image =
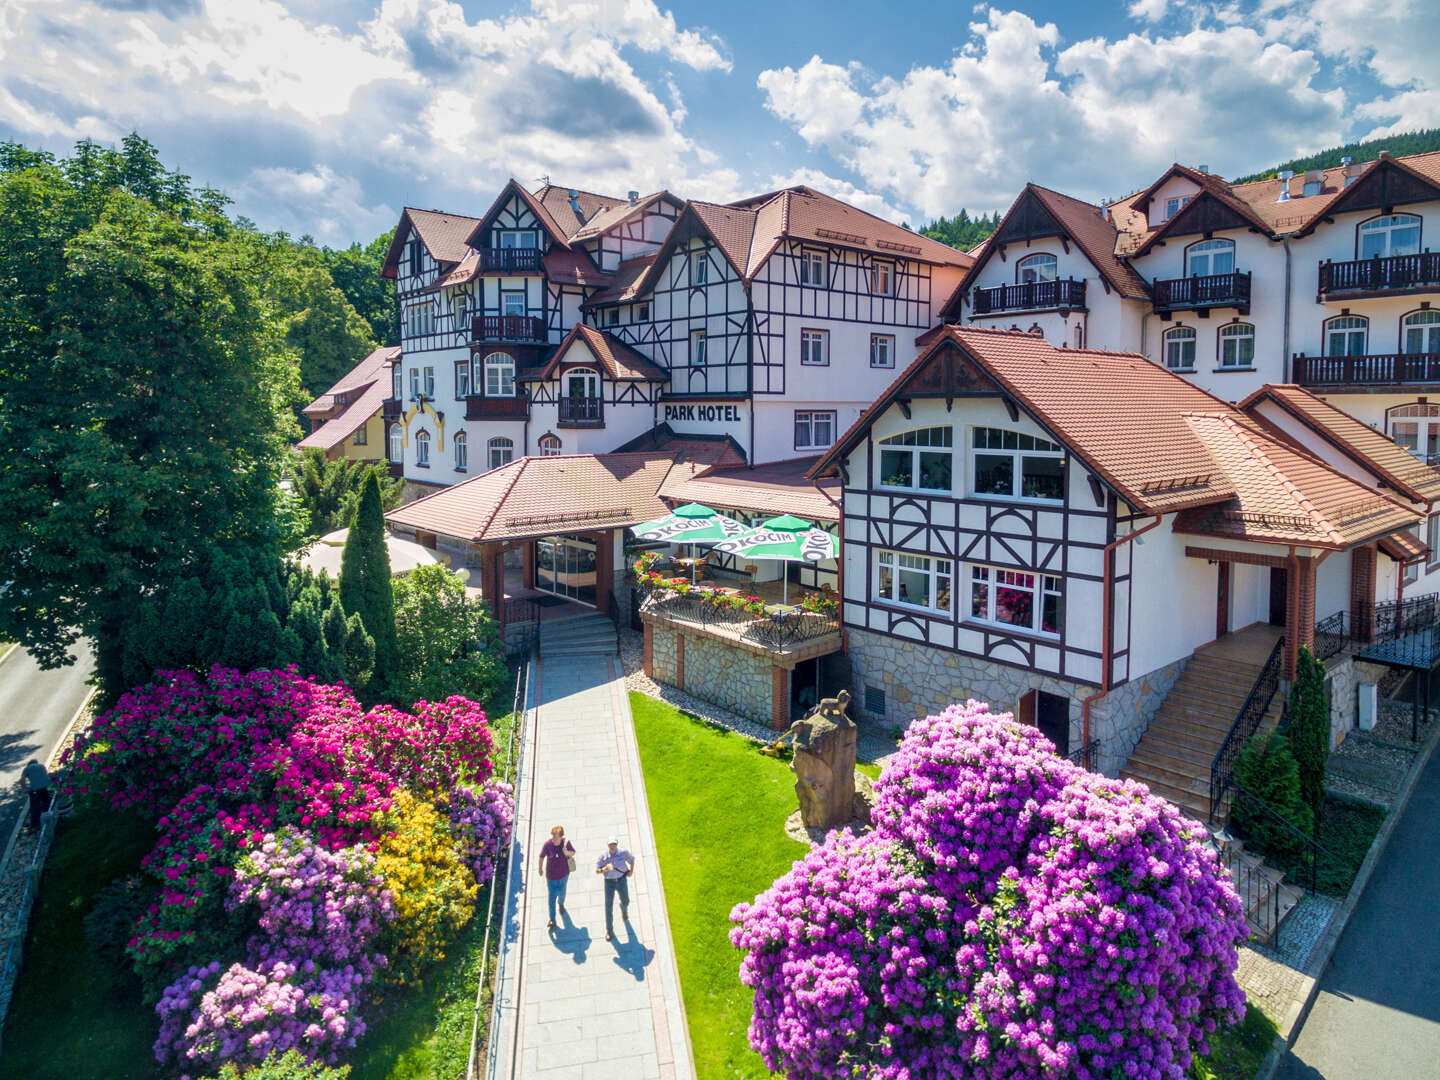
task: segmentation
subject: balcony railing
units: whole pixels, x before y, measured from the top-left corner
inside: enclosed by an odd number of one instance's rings
[[[520,391],[514,396],[507,397],[497,396],[492,397],[474,394],[465,397],[466,407],[465,419],[470,420],[501,419],[513,419],[522,420],[527,418],[529,405],[528,398],[524,391]]]
[[[977,315],[1034,310],[1064,309],[1077,310],[1085,308],[1085,284],[1083,280],[1065,279],[1061,280],[1024,283],[1015,285],[976,289],[973,295],[973,313]]]
[[[558,419],[562,425],[578,427],[603,427],[603,400],[598,397],[566,397],[559,398],[559,408]]]
[[[1319,264],[1319,293],[1322,298],[1336,298],[1375,293],[1410,293],[1440,288],[1440,253],[1427,252],[1340,262],[1325,261]]]
[[[403,409],[403,403],[400,398],[395,397],[385,399],[382,403],[382,416],[385,421],[392,421],[398,419],[402,413]]]
[[[1440,353],[1384,354],[1353,356],[1294,356],[1292,364],[1292,378],[1300,385],[1310,387],[1355,387],[1412,384],[1440,384]]]
[[[481,272],[515,273],[520,274],[539,273],[541,269],[542,250],[538,248],[477,248]]]
[[[472,342],[523,342],[544,343],[547,338],[545,321],[540,318],[527,316],[493,315],[479,315],[472,318]]]
[[[1182,310],[1198,310],[1219,307],[1237,307],[1244,313],[1248,312],[1251,296],[1251,273],[1232,272],[1224,274],[1157,280],[1153,283],[1154,311],[1159,312]]]

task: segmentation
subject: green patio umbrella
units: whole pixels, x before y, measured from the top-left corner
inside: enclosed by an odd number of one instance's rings
[[[641,539],[682,544],[713,544],[746,533],[748,526],[701,504],[691,503],[679,507],[663,517],[631,527],[632,532]],[[695,569],[692,565],[692,580]]]
[[[715,550],[750,559],[762,559],[790,562],[817,562],[838,557],[838,538],[818,528],[811,522],[788,514],[766,520],[758,527],[735,537],[715,543]],[[788,574],[783,580],[782,592],[783,602],[788,603]]]

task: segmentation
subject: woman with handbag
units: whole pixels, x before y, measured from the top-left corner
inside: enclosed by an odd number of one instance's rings
[[[556,908],[558,903],[560,915],[566,913],[564,904],[569,875],[575,868],[575,848],[566,840],[563,827],[556,824],[551,830],[550,839],[541,847],[538,871],[546,878],[548,893],[549,929],[556,928]]]

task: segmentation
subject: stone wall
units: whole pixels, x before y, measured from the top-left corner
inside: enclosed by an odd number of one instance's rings
[[[683,634],[683,678],[681,634],[675,627],[662,624],[646,625],[651,641],[652,679],[671,685],[760,724],[771,725],[773,666],[764,656],[703,634]]]
[[[1036,689],[1070,700],[1070,746],[1077,751],[1083,743],[1083,701],[1098,687],[1008,666],[851,627],[848,650],[854,678],[852,693],[859,708],[851,708],[861,722],[888,728],[906,726],[914,717],[936,713],[950,704],[975,699],[988,702],[995,711],[1013,712],[1023,694]],[[1134,748],[1149,721],[1188,662],[1188,657],[1113,689],[1091,707],[1091,738],[1100,741],[1097,769],[1114,776]],[[866,711],[866,686],[881,687],[885,692],[885,714],[882,718]]]
[[[1325,663],[1330,692],[1330,745],[1333,750],[1358,723],[1358,710],[1357,689],[1360,682],[1379,683],[1388,670],[1384,665],[1357,660],[1353,655],[1340,654]]]

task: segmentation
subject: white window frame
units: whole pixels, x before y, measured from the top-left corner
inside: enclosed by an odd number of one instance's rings
[[[1185,251],[1185,277],[1207,277],[1235,273],[1235,244],[1232,240],[1210,239],[1191,244]],[[1229,269],[1216,269],[1216,262],[1228,254]]]
[[[501,305],[500,314],[504,317],[525,317],[528,313],[528,295],[526,291],[520,290],[505,290],[500,293]],[[511,310],[512,303],[518,299],[518,310]]]
[[[1435,446],[1435,453],[1440,454],[1440,405],[1415,403],[1398,407],[1391,411],[1388,418],[1389,437],[1401,447],[1422,461],[1427,461]],[[1400,431],[1402,426],[1408,430]]]
[[[562,396],[569,398],[578,397],[585,400],[595,400],[601,396],[601,378],[598,370],[587,367],[580,367],[567,370],[561,377]],[[582,395],[575,395],[570,392],[571,386],[571,380],[577,378],[581,380],[587,392]]]
[[[873,580],[873,601],[951,616],[954,605],[954,560],[885,549],[876,549]],[[922,576],[925,581],[926,595],[923,603],[918,603],[906,593],[902,597],[902,574]]]
[[[457,400],[468,397],[471,393],[470,378],[470,365],[468,361],[458,361],[454,363],[455,393]]]
[[[388,437],[389,461],[396,463],[403,462],[404,452],[404,433],[400,423],[390,425]]]
[[[430,464],[430,434],[426,431],[422,430],[416,433],[414,440],[415,446],[415,462],[417,467],[428,468]]]
[[[701,287],[709,284],[707,250],[702,248],[692,250],[690,261],[690,287]]]
[[[1180,326],[1165,331],[1162,337],[1162,350],[1165,367],[1171,371],[1194,372],[1198,337],[1195,328]],[[1184,360],[1187,351],[1189,355],[1188,361]]]
[[[1019,260],[1016,265],[1016,284],[1052,282],[1058,280],[1058,257],[1052,253],[1041,252],[1033,254]],[[1044,271],[1040,267],[1048,267],[1048,277]]]
[[[1325,320],[1322,331],[1322,356],[1359,356],[1368,354],[1368,339],[1369,321],[1368,317],[1356,315],[1341,315]],[[1343,339],[1346,343],[1340,352],[1332,352],[1332,342],[1336,339]],[[1359,343],[1359,351],[1353,351],[1351,347],[1357,339]]]
[[[468,472],[468,439],[465,433],[461,432],[456,434],[452,440],[455,463],[455,472]]]
[[[410,400],[417,400],[420,396],[420,371],[418,367],[410,367]]]
[[[516,368],[515,360],[510,354],[503,352],[494,352],[486,356],[482,362],[485,382],[485,396],[489,398],[512,398],[516,396],[516,386],[515,382]]]
[[[811,328],[801,329],[801,365],[806,366],[829,366],[829,331]]]
[[[953,425],[931,425],[907,429],[877,441],[875,459],[877,474],[876,488],[934,493],[953,492],[956,460]],[[925,455],[944,455],[949,458],[950,482],[944,486],[930,486],[923,484]],[[886,454],[902,454],[908,451],[910,455],[909,468],[912,484],[892,483],[888,481],[884,463]],[[943,441],[931,443],[928,439],[937,438],[936,432],[944,432]],[[914,443],[901,441],[907,436],[916,436]],[[919,438],[923,434],[927,441],[920,443]]]
[[[1055,640],[1059,639],[1064,617],[1064,592],[1061,577],[1038,572],[981,564],[965,564],[965,604],[962,610],[962,621]],[[999,595],[1001,588],[1030,593],[1031,597],[1031,620],[1028,626],[1003,620],[998,617]],[[1056,599],[1055,630],[1044,630],[1044,606],[1047,596]],[[976,614],[977,585],[983,588],[983,614]],[[1028,578],[1029,584],[1021,583]]]
[[[803,286],[821,288],[828,287],[828,261],[826,252],[818,249],[802,249],[800,260],[800,268],[799,283]]]
[[[510,462],[514,460],[514,441],[506,436],[496,436],[489,439],[487,443],[487,454],[488,468],[492,470]]]
[[[1252,370],[1254,365],[1255,337],[1255,326],[1241,321],[1221,326],[1218,333],[1218,365],[1221,370]],[[1248,357],[1241,358],[1243,343],[1248,343]]]
[[[435,396],[435,371],[433,366],[425,366],[423,369],[423,377],[424,394],[427,400],[434,400]]]
[[[1402,355],[1423,355],[1440,353],[1440,309],[1429,308],[1410,312],[1402,316],[1400,324],[1400,343]],[[1427,347],[1416,349],[1410,348],[1410,336],[1411,332],[1417,332],[1419,342]]]
[[[878,296],[894,296],[896,289],[896,264],[887,260],[877,260],[872,263],[870,276],[871,294]]]
[[[1046,439],[1010,429],[982,425],[969,428],[969,462],[967,489],[970,496],[979,499],[1063,506],[1065,478],[1064,471],[1065,452],[1063,446]],[[1026,460],[1060,461],[1061,496],[1057,497],[1024,494]],[[1008,457],[1011,461],[1010,493],[979,492],[976,475],[981,457],[992,458]],[[990,445],[998,441],[1000,445]]]
[[[392,366],[392,399],[397,401],[403,398],[403,372],[401,364],[396,364]]]
[[[1168,221],[1178,213],[1193,199],[1194,195],[1184,195],[1166,198],[1166,208],[1164,220]]]
[[[872,334],[870,340],[870,367],[881,369],[893,369],[895,365],[895,354],[896,340],[894,335],[886,334]]]
[[[551,435],[545,435],[539,441],[540,456],[544,457],[553,456],[560,456],[563,451],[563,445],[561,440],[557,436]]]
[[[1356,260],[1363,260],[1375,257],[1386,258],[1397,255],[1416,254],[1422,250],[1421,245],[1423,221],[1418,215],[1397,213],[1373,218],[1357,226],[1356,243]],[[1406,245],[1407,251],[1395,251],[1395,233],[1408,232],[1413,229],[1415,237],[1412,250],[1410,245]],[[1365,253],[1365,239],[1377,236],[1384,237],[1382,250]]]
[[[705,330],[695,330],[690,332],[690,366],[695,367],[708,366],[708,338]]]
[[[469,299],[465,293],[457,293],[453,300],[453,307],[456,333],[466,331],[465,320],[468,311]]]
[[[794,415],[794,450],[826,450],[834,441],[837,410],[795,410]],[[805,434],[805,441],[801,438],[802,430]]]

